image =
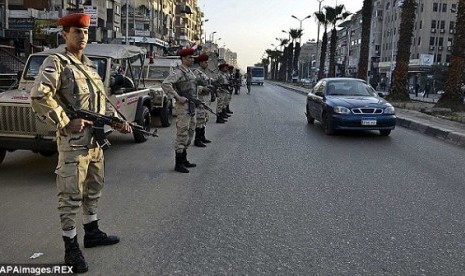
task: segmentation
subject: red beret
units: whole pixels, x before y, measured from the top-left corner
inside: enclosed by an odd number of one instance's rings
[[[232,65],[228,65],[229,70],[230,69],[234,69],[234,66]]]
[[[84,28],[88,28],[90,25],[90,20],[91,18],[89,14],[79,13],[72,13],[74,14],[70,14],[63,17],[58,20],[58,25],[64,26],[75,27]]]
[[[219,64],[219,66],[218,66],[220,70],[223,68],[230,66],[226,63],[222,63],[224,64]]]
[[[194,53],[194,49],[190,48],[186,48],[188,49],[183,49],[178,52],[178,54],[182,57],[188,56],[189,55],[193,55]]]
[[[198,56],[198,61],[200,62],[204,61],[208,61],[209,57],[207,54],[202,54]]]

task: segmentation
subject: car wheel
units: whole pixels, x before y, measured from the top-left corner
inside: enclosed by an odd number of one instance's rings
[[[379,130],[381,136],[389,136],[391,132],[391,130]]]
[[[6,155],[6,150],[4,149],[0,149],[0,164],[2,163]]]
[[[307,123],[309,124],[313,124],[315,120],[313,117],[311,117],[310,113],[307,107],[306,117],[307,119]]]
[[[57,151],[53,151],[51,150],[49,151],[45,150],[43,151],[39,151],[39,154],[45,157],[50,157],[57,153]]]
[[[325,133],[325,134],[329,135],[333,135],[335,131],[334,130],[331,125],[331,122],[330,115],[326,113],[326,114],[323,115],[323,120],[322,125],[323,123],[323,129]]]
[[[141,125],[147,132],[150,132],[151,116],[150,112],[147,106],[143,106],[142,110],[142,114],[141,118],[137,121],[137,124]],[[148,140],[148,134],[144,134],[144,133],[134,131],[133,134],[136,143],[140,143],[144,142]]]
[[[172,103],[170,100],[166,100],[168,101],[165,101],[163,107],[160,111],[160,120],[162,127],[169,127],[172,123]]]

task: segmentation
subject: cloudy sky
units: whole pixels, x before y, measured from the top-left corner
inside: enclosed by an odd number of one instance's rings
[[[318,11],[319,4],[318,0],[198,0],[198,5],[205,14],[204,18],[209,20],[203,24],[208,37],[210,37],[212,32],[217,32],[212,36],[220,46],[224,46],[237,53],[239,66],[244,69],[247,66],[260,62],[263,55],[266,49],[275,49],[271,44],[280,44],[275,38],[288,38],[288,35],[281,30],[298,29],[300,24],[298,20],[290,16],[294,15],[301,20],[310,14],[312,17],[302,21],[302,25],[303,33],[302,42],[317,38],[317,25],[315,17],[313,16],[314,12]],[[363,0],[323,0],[321,6],[334,6],[337,4],[344,4],[347,11],[354,13],[361,9],[363,5]]]

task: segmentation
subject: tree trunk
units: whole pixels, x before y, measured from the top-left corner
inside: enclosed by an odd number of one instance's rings
[[[372,0],[364,0],[363,4],[362,13],[362,28],[360,52],[360,57],[358,65],[358,70],[357,77],[360,79],[366,80],[368,72],[369,55],[370,37],[371,22],[372,14]],[[373,76],[373,72],[372,73]]]
[[[294,52],[293,65],[293,70],[296,72],[300,71],[299,70],[298,66],[299,64],[300,48],[300,43],[297,42],[295,48]],[[299,72],[299,75],[303,74],[301,73],[303,72]]]
[[[408,73],[410,57],[410,51],[414,28],[416,4],[416,0],[404,0],[402,5],[401,20],[399,32],[399,39],[397,43],[397,47],[396,66],[394,70],[391,82],[391,88],[390,93],[387,98],[390,100],[399,101],[409,101],[410,99],[408,87]]]
[[[318,76],[318,80],[324,78],[325,74],[325,68],[327,44],[327,31],[325,27],[324,33],[322,39],[321,48],[320,59]]]
[[[293,60],[293,56],[294,48],[293,42],[291,42],[288,47],[287,64],[287,78],[286,80],[290,82],[292,81]]]
[[[331,32],[330,47],[329,66],[328,78],[329,77],[335,77],[335,59],[337,39],[337,31],[334,27]]]
[[[454,111],[465,111],[465,106],[463,102],[463,97],[461,89],[465,67],[465,59],[464,55],[465,51],[465,0],[459,0],[458,5],[456,27],[456,32],[453,41],[451,60],[451,64],[447,74],[447,78],[445,86],[445,92],[436,104],[435,107],[451,108]]]

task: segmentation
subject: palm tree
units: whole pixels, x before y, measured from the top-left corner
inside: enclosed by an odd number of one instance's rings
[[[445,92],[436,104],[435,107],[451,108],[452,111],[465,111],[465,106],[463,102],[463,97],[461,93],[461,86],[463,79],[463,73],[465,69],[465,56],[462,54],[465,53],[465,0],[459,0],[458,4],[456,26],[456,32],[454,36],[452,49],[451,64],[447,74],[447,78],[445,88]]]
[[[362,27],[360,53],[360,57],[358,65],[358,70],[357,77],[360,79],[366,80],[368,69],[369,48],[370,44],[370,31],[371,27],[372,9],[373,4],[372,0],[364,0],[362,10]]]
[[[290,41],[289,39],[279,39],[280,43],[280,46],[284,47],[283,50],[284,48],[282,55],[279,60],[279,63],[281,63],[281,65],[279,69],[279,78],[281,81],[285,81],[286,80],[289,57],[288,57]]]
[[[325,7],[326,13],[326,17],[329,22],[332,26],[330,42],[329,61],[329,68],[328,77],[335,77],[335,58],[337,43],[337,32],[336,28],[339,21],[344,20],[352,13],[348,12],[344,12],[346,6],[342,5],[338,5],[335,7]]]
[[[417,4],[415,0],[404,0],[401,9],[401,19],[399,31],[399,38],[397,45],[396,65],[392,76],[390,93],[387,98],[396,101],[408,101],[410,100],[408,88],[408,73],[410,57],[410,50],[413,36],[415,17],[415,12]]]
[[[324,30],[322,39],[321,46],[320,60],[319,65],[318,80],[322,79],[324,76],[326,58],[327,46],[327,29],[329,22],[327,19],[326,14],[321,11],[320,12],[316,12],[314,13],[315,17],[319,24],[321,24],[324,26]]]
[[[296,39],[300,39],[301,38],[303,34],[303,30],[301,29],[291,29],[289,33],[291,38],[292,38],[292,41],[295,42],[293,58],[292,65],[292,72],[297,72],[298,70],[298,61],[300,53],[300,49],[301,45],[300,44]]]
[[[264,68],[265,74],[264,73],[265,79],[267,79],[268,73],[268,67],[270,63],[269,59],[267,58],[262,58],[261,63]]]

